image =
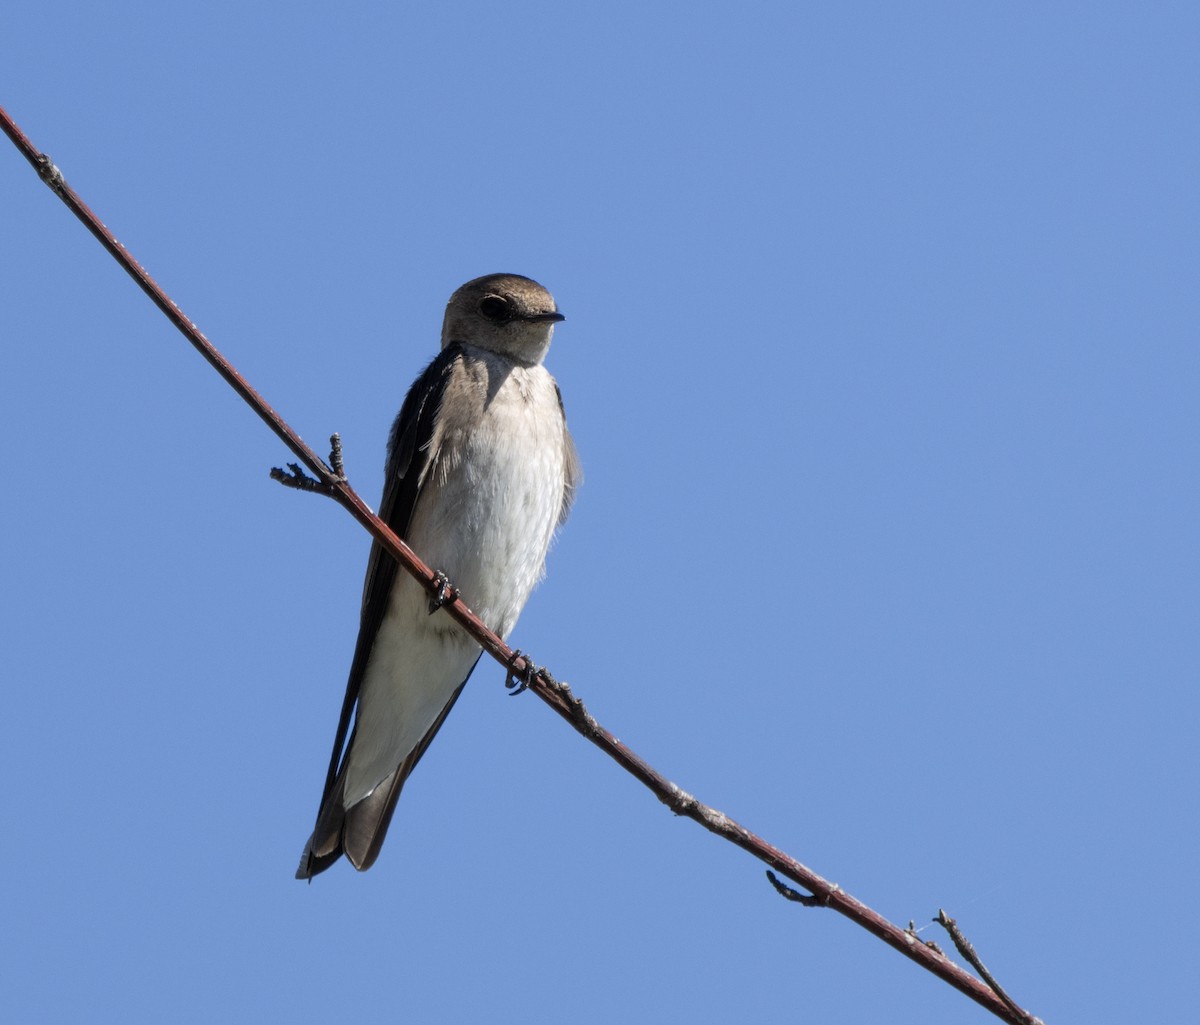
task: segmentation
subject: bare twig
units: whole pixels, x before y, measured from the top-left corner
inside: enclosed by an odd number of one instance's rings
[[[325,464],[213,346],[70,187],[47,155],[40,153],[1,107],[0,126],[39,174],[196,349],[300,460],[290,465],[291,474],[276,469],[271,476],[292,487],[320,492],[336,500],[413,576],[480,645],[508,671],[508,680],[518,680],[653,792],[668,808],[745,850],[813,895],[809,898],[783,887],[801,901],[833,908],[1007,1022],[1028,1025],[1029,1018],[1000,999],[993,990],[947,958],[739,824],[676,786],[597,723],[566,685],[492,633],[468,607],[465,601],[369,509],[345,479],[338,446],[331,456],[332,467]],[[300,464],[316,477],[309,479]]]
[[[984,965],[972,945],[958,927],[956,920],[949,917],[943,909],[939,909],[937,917],[935,921],[946,929],[959,952],[975,969],[1000,1000],[1017,1016],[1018,1020],[1029,1025],[1043,1025],[1042,1021],[1021,1008],[1003,989]]]
[[[344,481],[347,479],[345,472],[342,446],[340,434],[336,432],[330,438],[331,451],[330,454],[330,463],[333,473],[339,480]]]
[[[768,869],[765,874],[777,892],[788,900],[799,903],[806,907],[821,907],[826,906],[824,900],[817,896],[803,894],[793,888],[788,886],[777,877],[774,872]]]
[[[330,472],[333,484],[307,476],[299,464],[293,462],[287,464],[287,470],[276,467],[272,468],[269,473],[270,478],[287,487],[297,490],[319,494],[332,498],[337,498],[336,482],[348,483],[344,472],[341,439],[337,432],[330,437],[331,448],[330,463],[332,468]]]

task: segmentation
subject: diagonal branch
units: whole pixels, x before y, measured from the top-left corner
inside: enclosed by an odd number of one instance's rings
[[[654,793],[671,810],[741,848],[812,894],[809,898],[771,879],[779,891],[803,904],[832,908],[960,991],[1003,1020],[1019,1025],[1028,1025],[1032,1017],[952,961],[777,848],[677,786],[597,723],[565,682],[561,682],[489,630],[445,579],[431,570],[359,497],[343,474],[337,445],[329,467],[215,348],[72,189],[48,157],[37,150],[1,107],[0,126],[48,185],[198,351],[316,477],[307,478],[298,464],[290,464],[291,475],[273,470],[272,476],[292,486],[327,494],[345,508],[442,606],[473,638],[515,678]]]

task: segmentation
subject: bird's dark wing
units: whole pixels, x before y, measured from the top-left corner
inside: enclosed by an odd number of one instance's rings
[[[376,541],[370,552],[364,584],[360,626],[316,825],[302,857],[296,878],[310,878],[336,861],[343,851],[342,834],[343,816],[340,773],[348,747],[347,741],[372,647],[386,611],[397,572],[401,572],[394,558]],[[405,540],[426,469],[436,455],[433,449],[434,423],[447,384],[463,351],[452,345],[442,350],[411,387],[392,428],[388,448],[384,492],[378,516],[401,538]],[[418,758],[448,711],[449,705],[414,755]],[[382,786],[376,789],[385,792],[393,788]],[[415,756],[405,761],[415,763]]]

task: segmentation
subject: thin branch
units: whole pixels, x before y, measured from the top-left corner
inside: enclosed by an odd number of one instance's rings
[[[1040,1020],[1020,1007],[997,982],[994,977],[984,965],[972,945],[958,927],[956,920],[949,917],[943,909],[939,909],[937,917],[935,921],[946,929],[960,954],[973,966],[983,980],[1014,1014],[1018,1016],[1018,1020],[1029,1025],[1044,1025]]]
[[[489,630],[445,579],[434,572],[366,506],[345,478],[338,449],[331,457],[332,467],[325,464],[213,346],[70,187],[48,156],[38,151],[1,107],[0,126],[43,179],[198,351],[300,460],[290,465],[291,474],[276,469],[271,476],[289,486],[324,493],[339,503],[383,546],[508,673],[507,680],[533,692],[577,730],[651,790],[673,813],[690,819],[741,848],[812,894],[809,898],[786,887],[800,902],[833,908],[1004,1020],[1019,1025],[1029,1025],[1029,1016],[1007,1004],[997,993],[959,966],[777,848],[675,785],[597,723],[565,682],[561,682]],[[300,464],[316,476],[308,479]]]

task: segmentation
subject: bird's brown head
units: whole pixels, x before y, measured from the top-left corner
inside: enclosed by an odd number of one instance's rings
[[[536,281],[515,274],[492,274],[469,281],[454,292],[447,305],[442,334],[442,348],[455,342],[480,347],[530,365],[540,363],[548,350],[555,323],[564,319],[550,293]]]

